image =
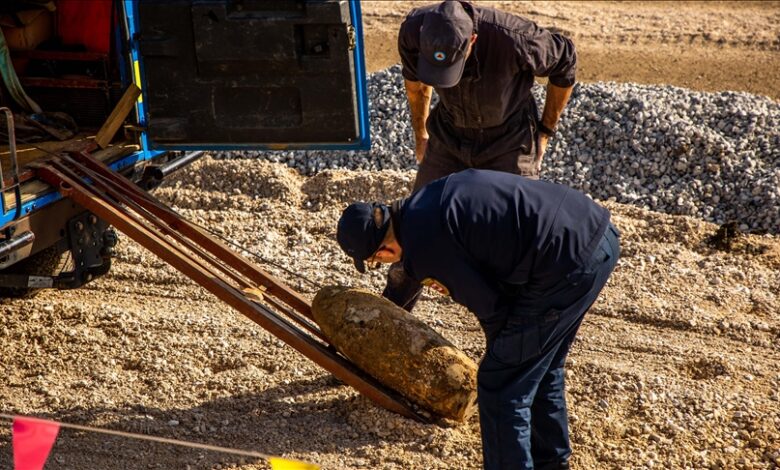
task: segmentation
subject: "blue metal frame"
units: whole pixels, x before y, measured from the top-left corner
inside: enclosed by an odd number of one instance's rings
[[[350,0],[350,8],[352,24],[354,28],[356,37],[356,46],[353,54],[354,59],[356,78],[358,84],[357,95],[357,99],[359,115],[359,125],[361,140],[357,145],[357,149],[364,150],[369,150],[371,142],[370,137],[370,128],[368,104],[367,75],[364,54],[364,45],[362,19],[362,13],[360,0]]]
[[[135,0],[124,0],[124,13],[125,25],[128,36],[128,43],[130,58],[130,75],[133,81],[142,91],[142,97],[145,88],[143,78],[144,76],[143,63],[140,59],[140,55],[136,35],[138,31],[138,2]],[[138,161],[148,160],[158,156],[166,151],[151,150],[150,142],[146,132],[141,132],[140,136],[141,152],[144,156]],[[146,124],[146,116],[145,105],[143,98],[136,102],[136,108],[138,123],[140,127],[144,128]]]

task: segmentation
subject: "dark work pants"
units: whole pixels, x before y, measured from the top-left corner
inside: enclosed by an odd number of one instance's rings
[[[492,340],[488,341],[487,351],[478,369],[478,400],[485,469],[543,469],[566,468],[571,451],[569,440],[564,384],[564,365],[567,354],[585,314],[598,296],[616,265],[619,255],[619,243],[617,230],[610,224],[595,252],[585,266],[554,286],[542,292],[521,292],[505,325]]]
[[[538,178],[535,161],[535,120],[519,118],[504,125],[486,129],[456,128],[451,125],[439,108],[433,110],[427,124],[430,138],[423,161],[419,166],[413,188],[413,192],[439,178],[470,168],[487,169],[523,175],[533,178]],[[394,263],[389,267],[387,284],[382,295],[409,312],[415,306],[423,287],[406,275],[401,263]]]
[[[507,134],[507,129],[502,126],[495,129],[461,129],[447,128],[439,132],[448,134],[443,138],[431,133],[423,161],[419,166],[413,188],[413,192],[439,178],[470,168],[485,169],[508,172],[534,178],[539,178],[534,164],[535,156],[534,132],[532,127]]]

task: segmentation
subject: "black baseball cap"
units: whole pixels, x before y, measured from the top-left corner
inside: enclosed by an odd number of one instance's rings
[[[343,212],[337,226],[337,240],[342,249],[353,259],[355,266],[360,273],[365,273],[365,260],[369,258],[379,249],[390,226],[390,211],[387,205],[376,202],[372,203],[358,202],[350,205]],[[383,213],[383,221],[377,225],[373,215],[375,208],[380,208]]]
[[[473,19],[465,9],[461,2],[452,0],[441,3],[433,10],[425,14],[420,32],[420,50],[417,67],[417,75],[420,81],[428,85],[438,88],[447,88],[455,86],[460,80],[464,70],[468,45],[475,28]]]

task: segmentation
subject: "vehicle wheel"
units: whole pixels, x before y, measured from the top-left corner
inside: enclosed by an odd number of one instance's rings
[[[70,263],[70,255],[69,251],[62,251],[59,246],[55,245],[39,252],[1,271],[6,274],[21,274],[45,276],[55,276],[64,270],[67,270]],[[27,298],[32,297],[42,290],[41,288],[17,287],[8,287],[0,286],[0,298]]]

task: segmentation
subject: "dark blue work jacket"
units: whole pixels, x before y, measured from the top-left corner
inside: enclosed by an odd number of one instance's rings
[[[485,327],[503,319],[511,302],[511,292],[521,289],[532,289],[540,291],[553,286],[585,263],[590,257],[605,231],[609,221],[609,212],[578,191],[562,185],[532,180],[516,175],[498,171],[469,169],[437,180],[425,186],[405,201],[394,220],[401,226],[394,231],[403,250],[403,265],[409,276],[424,284],[437,283],[445,288],[455,301],[470,309]]]

